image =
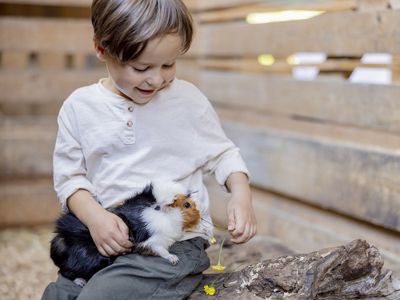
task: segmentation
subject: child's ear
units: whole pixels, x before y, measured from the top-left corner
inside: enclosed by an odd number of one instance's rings
[[[105,49],[101,46],[95,41],[94,42],[94,46],[96,53],[97,58],[101,61],[104,62],[105,62]]]

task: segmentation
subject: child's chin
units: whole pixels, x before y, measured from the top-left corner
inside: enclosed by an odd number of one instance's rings
[[[150,96],[146,97],[136,97],[131,100],[137,104],[142,105],[146,104],[152,100],[154,98],[155,94],[155,93]]]

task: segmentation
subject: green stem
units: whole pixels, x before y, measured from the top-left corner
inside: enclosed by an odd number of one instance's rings
[[[217,266],[218,265],[222,264],[221,263],[221,257],[223,245],[225,241],[226,237],[227,236],[225,236],[221,243],[219,251],[218,260]]]

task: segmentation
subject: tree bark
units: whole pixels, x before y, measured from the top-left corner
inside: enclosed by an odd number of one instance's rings
[[[273,300],[284,299],[290,300],[327,299],[331,300],[348,299],[381,299],[400,300],[400,278],[395,278],[390,270],[383,270],[383,260],[377,248],[362,240],[355,240],[345,245],[321,250],[307,254],[300,254],[285,256],[274,259],[269,259],[253,265],[248,266],[237,272],[206,275],[198,288],[189,299],[205,299],[211,296],[206,296],[203,289],[204,285],[214,285],[216,290],[215,299],[269,299]]]

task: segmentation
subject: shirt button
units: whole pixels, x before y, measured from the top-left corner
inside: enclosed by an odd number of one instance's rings
[[[133,126],[133,122],[131,121],[129,121],[126,123],[128,127],[132,127]]]
[[[128,109],[129,112],[133,112],[134,111],[134,107],[133,106],[129,106]]]

